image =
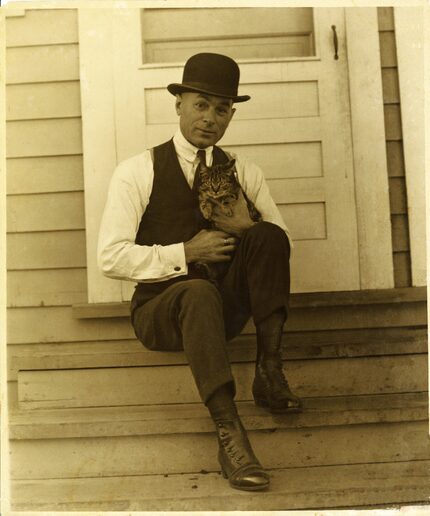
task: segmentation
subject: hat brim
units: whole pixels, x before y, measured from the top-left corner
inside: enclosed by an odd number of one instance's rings
[[[172,83],[167,86],[167,90],[173,95],[174,95],[186,92],[191,92],[204,93],[209,95],[232,99],[236,103],[248,101],[251,97],[249,95],[235,96],[231,95],[227,95],[223,93],[216,92],[198,88],[184,84]]]

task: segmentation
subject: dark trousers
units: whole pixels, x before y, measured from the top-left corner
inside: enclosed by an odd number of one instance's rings
[[[238,245],[225,275],[218,287],[205,279],[190,279],[172,284],[161,293],[133,311],[132,321],[136,336],[149,350],[176,351],[184,350],[202,400],[205,403],[220,386],[230,384],[235,388],[226,346],[226,342],[239,335],[251,315],[256,325],[276,310],[283,308],[288,311],[290,284],[289,260],[290,250],[288,239],[283,230],[270,222],[260,222],[245,232]]]

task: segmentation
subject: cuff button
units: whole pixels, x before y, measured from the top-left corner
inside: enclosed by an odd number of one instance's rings
[[[180,271],[181,269],[181,267],[177,266],[175,266],[174,269],[176,271]]]

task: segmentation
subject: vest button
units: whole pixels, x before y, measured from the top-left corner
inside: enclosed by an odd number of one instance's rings
[[[181,267],[177,266],[175,266],[174,269],[176,271],[180,271],[181,269]]]

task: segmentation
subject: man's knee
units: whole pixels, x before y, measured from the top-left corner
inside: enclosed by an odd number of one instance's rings
[[[265,221],[261,221],[256,224],[249,229],[244,235],[248,240],[257,242],[260,244],[265,243],[270,245],[280,243],[288,249],[288,253],[290,250],[290,244],[287,236],[284,230],[279,226],[270,222]]]
[[[221,297],[218,290],[210,281],[202,279],[192,279],[184,282],[182,300],[184,305],[193,305],[198,306],[201,304],[217,304],[221,305]]]

